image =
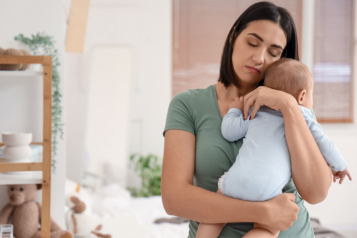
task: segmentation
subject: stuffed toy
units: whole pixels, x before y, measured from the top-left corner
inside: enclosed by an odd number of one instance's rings
[[[98,237],[107,238],[111,238],[112,235],[99,233],[103,225],[99,225],[94,229],[94,225],[91,217],[83,213],[85,211],[86,207],[85,203],[79,199],[79,183],[76,190],[76,193],[71,193],[67,194],[66,199],[66,204],[70,209],[68,210],[66,215],[67,229],[73,233],[75,237],[89,237],[92,233]]]
[[[19,56],[24,55],[28,56],[32,54],[31,53],[25,50],[19,50],[12,48],[5,50],[0,47],[0,55],[17,55]],[[29,68],[31,66],[28,64],[0,64],[0,70],[25,70]]]
[[[41,238],[41,229],[38,227],[41,221],[41,205],[37,202],[35,200],[37,196],[38,190],[42,188],[42,184],[27,184],[23,185],[7,185],[7,191],[10,201],[0,212],[0,224],[13,224],[13,228],[14,234],[13,238]],[[50,238],[71,238],[74,236],[68,231],[62,230],[58,224],[51,218],[51,233]]]
[[[24,56],[31,56],[31,53],[25,50],[22,49],[20,50]],[[25,70],[29,68],[30,66],[30,64],[23,64],[22,67],[19,68],[19,70]]]

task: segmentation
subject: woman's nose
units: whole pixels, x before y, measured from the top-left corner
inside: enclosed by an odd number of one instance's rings
[[[262,50],[256,50],[256,51],[253,57],[253,61],[257,64],[255,65],[260,65],[264,63],[264,51]]]

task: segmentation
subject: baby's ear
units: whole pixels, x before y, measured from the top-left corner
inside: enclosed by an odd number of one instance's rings
[[[302,105],[304,103],[306,96],[306,92],[308,92],[304,89],[302,90],[298,93],[298,94],[297,98],[296,98],[299,105]]]

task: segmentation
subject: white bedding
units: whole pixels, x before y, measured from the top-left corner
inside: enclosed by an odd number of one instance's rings
[[[88,190],[81,188],[80,195],[82,200],[86,203],[87,207],[85,213],[93,217],[96,224],[103,224],[102,233],[110,233],[113,238],[129,238],[133,237],[138,238],[182,238],[188,236],[188,223],[177,224],[165,223],[155,224],[154,220],[158,218],[167,217],[171,217],[173,216],[167,215],[163,207],[161,196],[157,196],[146,198],[131,198],[129,192],[116,184],[112,184],[102,188],[101,190],[94,194]],[[67,179],[66,184],[66,193],[74,191],[76,187],[75,183]],[[95,237],[94,235],[90,237]]]

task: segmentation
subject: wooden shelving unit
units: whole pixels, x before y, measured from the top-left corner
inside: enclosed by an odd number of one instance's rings
[[[0,71],[2,75],[5,74],[20,76],[38,76],[43,75],[43,141],[34,143],[33,144],[43,145],[43,162],[35,163],[0,163],[0,172],[31,171],[30,175],[11,175],[2,173],[0,176],[0,184],[17,184],[42,183],[42,190],[41,233],[41,238],[50,238],[50,206],[51,184],[51,136],[52,128],[51,130],[52,120],[52,60],[51,56],[22,56],[0,55],[0,64],[42,64],[43,68],[43,72],[27,70],[25,71]],[[0,144],[1,147],[4,144]]]

